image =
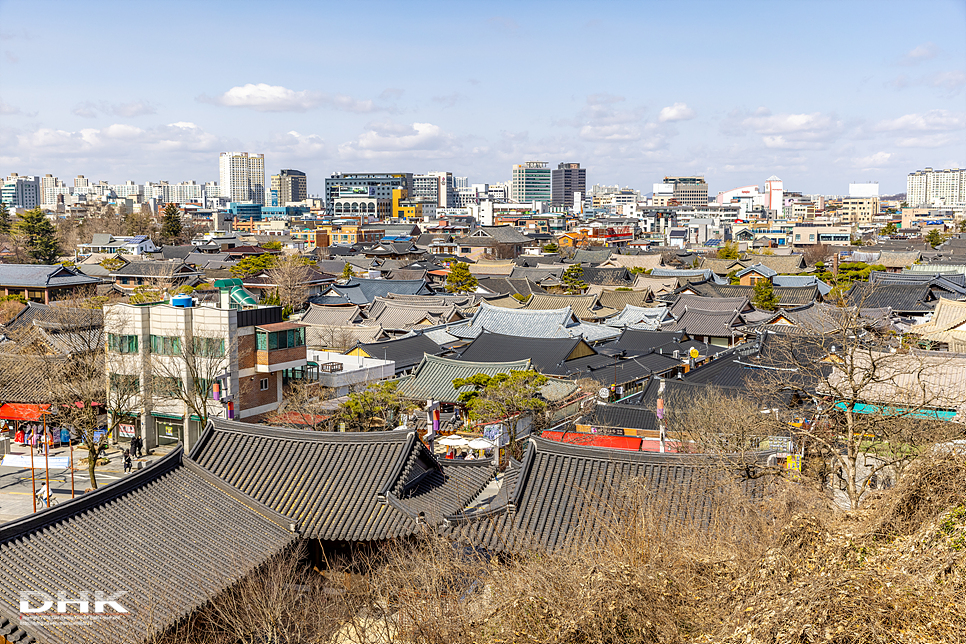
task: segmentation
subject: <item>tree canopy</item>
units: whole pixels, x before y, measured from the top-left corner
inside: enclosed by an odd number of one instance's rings
[[[54,264],[61,253],[61,248],[56,236],[56,228],[39,207],[18,215],[15,227],[15,233],[20,237],[25,250],[35,263],[44,264]]]
[[[176,204],[170,203],[163,208],[162,216],[161,237],[163,242],[171,244],[177,243],[181,238],[183,231],[183,224],[180,210]]]
[[[278,263],[278,259],[273,253],[263,253],[258,255],[252,255],[239,260],[236,265],[230,268],[230,271],[233,276],[239,278],[251,276],[263,270],[271,269],[276,267]]]
[[[565,290],[569,293],[580,293],[588,286],[583,280],[583,269],[580,264],[571,264],[564,272],[561,277]]]
[[[447,292],[460,294],[475,292],[478,285],[478,281],[469,270],[468,264],[463,262],[455,262],[451,264],[445,287]]]
[[[778,303],[778,298],[775,294],[772,282],[768,279],[759,279],[754,283],[753,292],[752,303],[756,308],[769,311],[774,311]]]

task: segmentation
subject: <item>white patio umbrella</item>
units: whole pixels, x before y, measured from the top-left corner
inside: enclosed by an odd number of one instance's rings
[[[459,447],[469,446],[469,441],[463,437],[459,436],[453,435],[441,439],[437,441],[438,444],[446,446]]]
[[[494,443],[486,438],[479,437],[469,441],[468,446],[472,449],[481,450],[490,449],[496,446]]]

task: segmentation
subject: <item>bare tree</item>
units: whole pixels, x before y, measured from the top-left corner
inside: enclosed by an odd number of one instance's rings
[[[334,391],[316,382],[301,381],[290,385],[285,392],[284,401],[277,411],[270,414],[267,419],[267,424],[317,431],[323,431],[329,429],[329,417],[333,414],[336,407],[332,401],[334,397]]]
[[[807,247],[806,247],[803,252],[804,259],[809,266],[813,266],[818,262],[824,262],[830,253],[830,248],[827,244],[818,243]]]
[[[274,286],[283,307],[287,307],[292,310],[298,310],[303,307],[308,296],[308,282],[311,277],[312,273],[304,258],[295,255],[279,256],[276,261],[275,266],[265,271],[265,275]]]
[[[214,411],[220,408],[221,403],[213,398],[213,387],[229,372],[232,353],[237,350],[235,342],[216,332],[200,333],[189,327],[182,337],[155,336],[162,345],[152,347],[152,379],[150,385],[152,399],[159,402],[182,406],[185,419],[194,416],[203,428]]]

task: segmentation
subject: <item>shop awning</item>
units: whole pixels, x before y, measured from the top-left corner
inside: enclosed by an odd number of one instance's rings
[[[36,404],[6,403],[0,406],[0,419],[4,420],[25,421],[40,422],[43,416],[51,413],[49,404],[40,405]]]
[[[593,447],[602,447],[633,451],[641,451],[642,443],[642,438],[637,437],[604,435],[574,432],[544,431],[540,437],[560,442]]]

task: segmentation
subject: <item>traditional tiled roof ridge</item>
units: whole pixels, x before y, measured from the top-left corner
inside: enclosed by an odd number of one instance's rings
[[[214,432],[233,433],[257,437],[281,439],[305,442],[367,443],[384,442],[405,442],[408,438],[408,433],[396,431],[353,432],[325,432],[260,425],[218,418],[209,418],[209,426],[202,434],[189,456],[192,457],[204,451],[206,443]]]

